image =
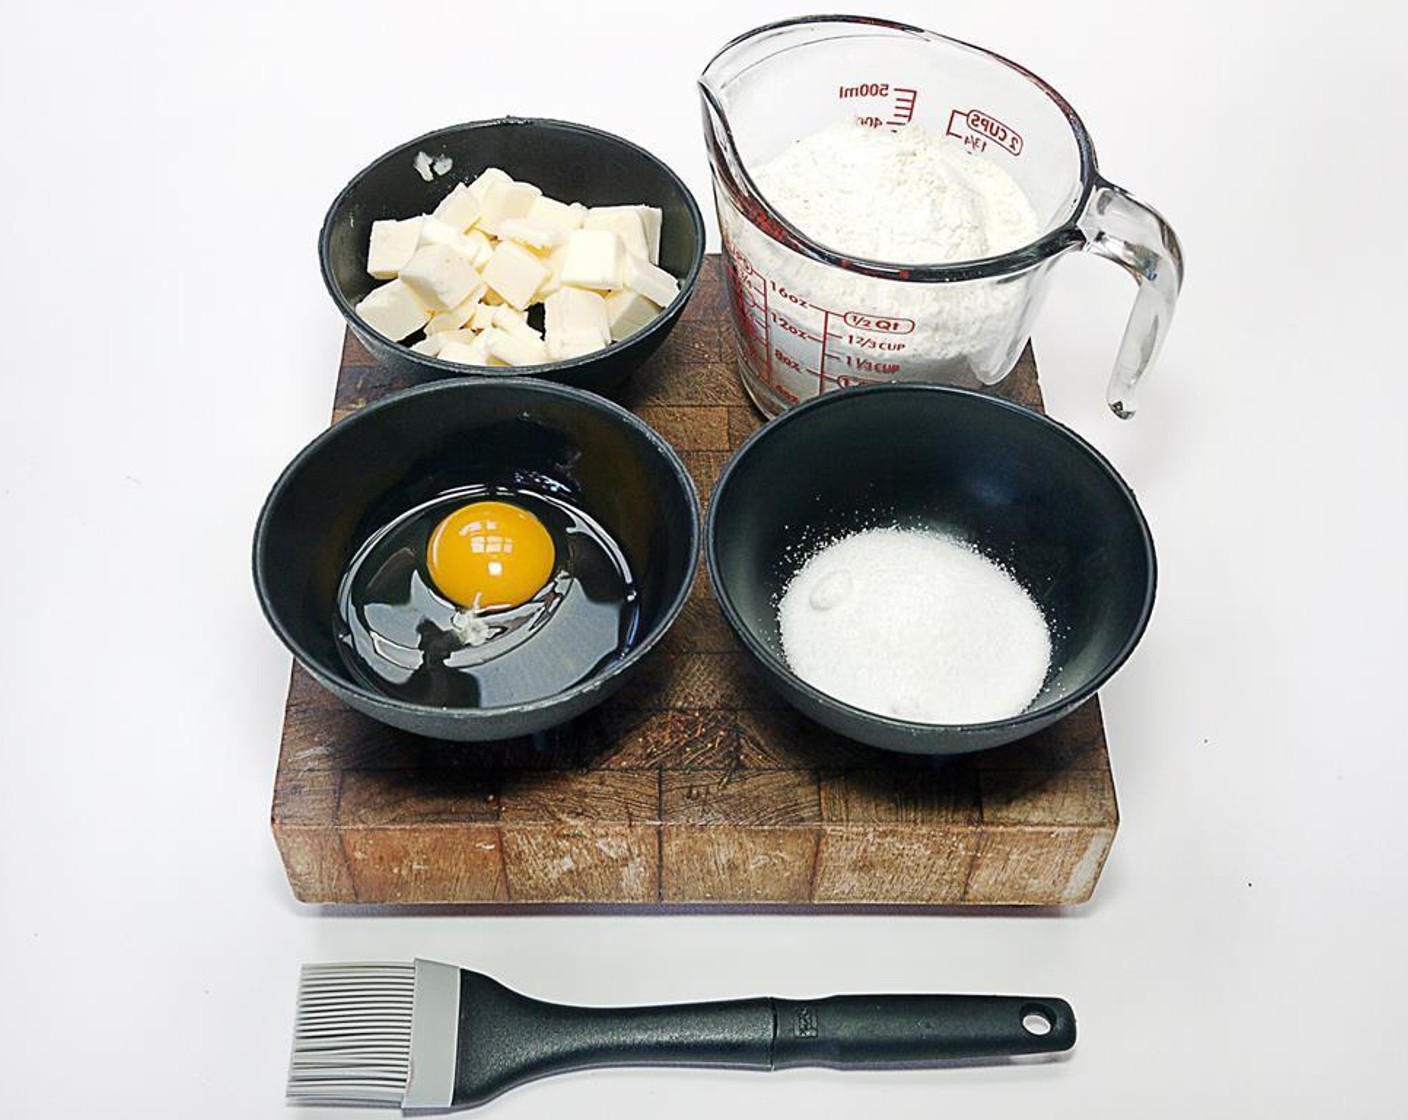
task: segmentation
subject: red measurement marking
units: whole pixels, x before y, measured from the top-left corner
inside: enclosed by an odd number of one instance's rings
[[[825,392],[825,366],[827,354],[827,340],[830,336],[829,329],[830,312],[823,310],[823,317],[822,336],[820,342],[820,352],[818,364],[819,392]]]
[[[877,333],[898,334],[912,333],[916,326],[913,320],[901,317],[872,315],[864,312],[849,311],[843,314],[843,319],[847,326]]]
[[[764,322],[764,336],[766,375],[766,379],[769,386],[777,388],[777,380],[774,373],[770,325],[771,317],[768,304],[767,284],[765,282],[762,286]]]
[[[897,127],[905,125],[913,119],[918,93],[917,89],[905,87],[894,87],[895,100],[891,117],[887,124]]]
[[[881,379],[861,377],[853,374],[843,374],[832,378],[838,388],[847,388],[865,385],[883,384],[887,382]]]
[[[1013,156],[1020,156],[1025,142],[1018,132],[980,109],[963,110],[953,109],[950,114],[946,134],[961,139],[972,151],[982,152],[991,141]]]

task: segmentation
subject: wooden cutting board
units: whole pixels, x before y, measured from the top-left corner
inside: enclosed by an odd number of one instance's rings
[[[1118,814],[1098,698],[1055,726],[1008,747],[948,761],[890,754],[845,740],[796,714],[762,684],[724,621],[701,569],[691,599],[669,635],[630,684],[563,734],[552,751],[521,739],[495,744],[444,744],[390,729],[341,705],[295,665],[287,703],[272,809],[272,827],[295,896],[315,903],[638,905],[712,904],[820,908],[838,905],[1052,905],[1081,903],[1091,896],[1116,831]],[[690,304],[665,345],[636,376],[622,399],[674,444],[693,473],[705,502],[728,453],[762,422],[738,383],[725,333],[726,297],[719,257],[710,255]],[[378,368],[349,334],[345,341],[333,420],[404,384]],[[1029,406],[1042,407],[1030,349],[999,391]]]

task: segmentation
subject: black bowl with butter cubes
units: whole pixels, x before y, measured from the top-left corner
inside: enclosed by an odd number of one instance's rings
[[[679,177],[652,154],[621,138],[580,124],[544,119],[506,118],[454,126],[423,135],[383,155],[353,178],[330,206],[319,241],[321,267],[329,292],[357,338],[381,365],[414,381],[459,376],[530,375],[600,392],[614,391],[656,350],[678,318],[699,274],[704,248],[704,227],[698,205]]]

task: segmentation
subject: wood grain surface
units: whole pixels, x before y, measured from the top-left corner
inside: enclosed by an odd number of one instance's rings
[[[1059,905],[1081,903],[1091,896],[1116,831],[1118,814],[1098,698],[1053,727],[1008,747],[948,761],[890,754],[853,743],[799,716],[758,678],[714,604],[702,569],[687,606],[666,639],[627,687],[571,727],[551,751],[524,740],[478,745],[435,742],[390,729],[344,707],[295,665],[288,697],[272,807],[273,829],[293,893],[305,902],[363,904],[616,905],[837,906]],[[694,475],[704,499],[731,450],[762,422],[739,386],[725,333],[726,295],[718,256],[709,256],[692,300],[669,339],[622,396],[625,402],[673,443]],[[334,421],[403,384],[377,367],[349,334],[337,385]],[[997,391],[1031,407],[1042,407],[1031,350]]]

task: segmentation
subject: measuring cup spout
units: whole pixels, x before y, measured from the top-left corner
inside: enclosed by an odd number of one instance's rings
[[[1137,385],[1155,360],[1171,322],[1184,273],[1182,248],[1174,231],[1159,213],[1107,180],[1099,178],[1078,223],[1085,240],[1085,248],[1122,266],[1137,281],[1138,289],[1107,390],[1107,403],[1116,416],[1126,420],[1137,412]]]

